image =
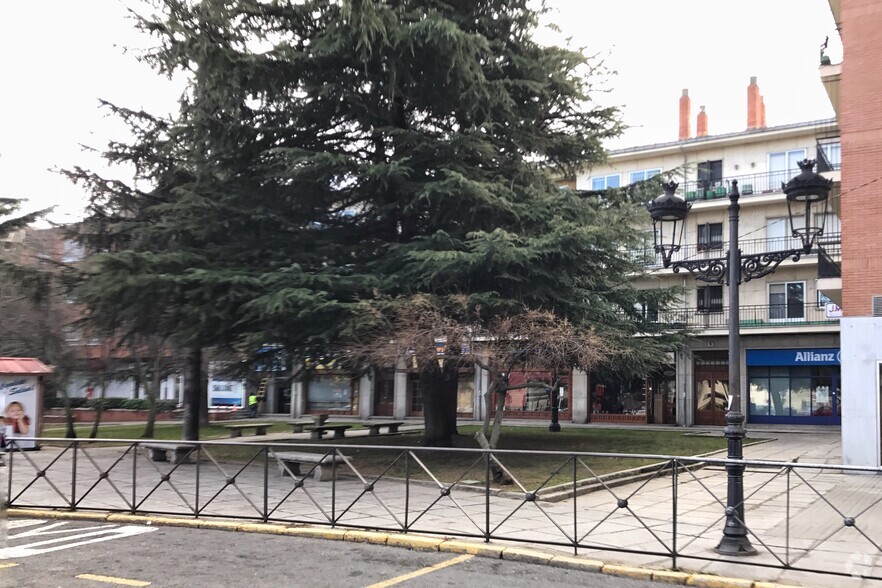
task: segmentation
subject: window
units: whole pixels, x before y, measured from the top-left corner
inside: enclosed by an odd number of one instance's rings
[[[824,143],[818,145],[818,171],[828,171],[831,169],[839,169],[841,164],[841,143],[837,141],[837,142]],[[826,164],[827,169],[822,169],[822,165]]]
[[[797,248],[801,246],[799,239],[792,236],[790,219],[788,217],[768,218],[767,221],[766,230],[769,250],[774,251]],[[793,223],[797,228],[804,227],[804,216],[794,216]]]
[[[785,283],[779,283],[769,284],[769,306],[770,320],[775,321],[800,320],[804,320],[805,316],[805,282],[787,282]]]
[[[659,316],[658,303],[654,300],[635,303],[635,308],[645,321],[650,322],[658,322]]]
[[[817,304],[818,308],[825,308],[827,303],[834,302],[830,298],[825,295],[821,290],[817,290]]]
[[[65,342],[70,343],[76,343],[82,340],[82,334],[81,330],[72,325],[65,325],[62,330]]]
[[[354,381],[351,377],[342,375],[317,375],[308,381],[307,396],[307,409],[312,410],[337,410],[348,411],[354,409],[353,402],[356,397]]]
[[[647,180],[661,173],[661,169],[659,168],[630,172],[629,179],[629,183],[634,183]]]
[[[698,226],[698,250],[717,249],[721,249],[723,244],[723,227],[722,223],[706,223]]]
[[[697,288],[697,306],[699,311],[704,312],[709,312],[718,313],[723,311],[723,286],[709,286],[707,287],[701,287]]]
[[[783,181],[785,183],[799,171],[798,162],[806,158],[806,149],[797,149],[786,151],[769,153],[770,188],[777,189]]]
[[[722,181],[722,160],[709,160],[698,164],[697,169],[697,178],[700,183],[703,183],[705,188],[710,187]]]
[[[81,261],[85,256],[85,252],[82,245],[74,241],[66,240],[63,245],[62,263],[75,263]]]
[[[592,179],[592,190],[603,190],[609,188],[616,188],[620,187],[620,174],[610,174],[610,175],[594,177]]]

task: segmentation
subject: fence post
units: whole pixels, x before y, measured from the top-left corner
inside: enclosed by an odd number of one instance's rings
[[[677,570],[677,528],[678,506],[678,460],[674,459],[672,462],[672,568]]]
[[[76,488],[77,466],[77,457],[78,441],[74,440],[73,445],[72,471],[71,482],[71,487],[70,510],[76,510]]]
[[[269,445],[264,445],[264,461],[263,484],[263,521],[265,524],[268,520],[268,483],[269,451]]]

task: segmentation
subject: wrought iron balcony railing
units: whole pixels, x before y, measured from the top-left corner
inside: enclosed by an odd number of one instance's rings
[[[800,238],[788,237],[775,238],[747,239],[739,240],[739,246],[743,254],[748,255],[801,248]],[[701,244],[692,243],[682,246],[679,252],[672,255],[672,262],[694,259],[698,260],[724,257],[728,248],[728,242],[712,243]],[[655,252],[653,247],[650,245],[642,249],[637,249],[630,252],[633,259],[643,261],[647,268],[659,268],[663,266],[662,260]],[[826,233],[819,238],[818,247],[822,246],[828,255],[838,259],[841,233],[835,233]],[[817,255],[819,248],[815,248],[809,255]]]
[[[742,329],[753,328],[784,327],[838,324],[839,318],[826,318],[825,306],[814,303],[793,304],[744,305],[739,308],[738,317]],[[647,313],[647,319],[653,322],[670,325],[674,327],[687,327],[701,329],[728,329],[730,318],[729,307],[718,305],[704,308],[689,308]]]
[[[727,198],[732,180],[738,180],[741,197],[748,197],[754,195],[769,194],[781,191],[782,184],[790,180],[795,173],[791,170],[786,170],[744,175],[724,177],[718,180],[690,180],[681,184],[680,189],[683,196],[687,201],[694,201],[723,199]],[[830,169],[839,170],[840,164],[830,164]]]

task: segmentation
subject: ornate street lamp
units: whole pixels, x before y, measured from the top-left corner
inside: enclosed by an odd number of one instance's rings
[[[802,172],[781,187],[787,197],[789,221],[792,236],[801,238],[802,248],[745,255],[741,254],[738,243],[739,199],[737,180],[732,180],[729,195],[729,249],[726,258],[672,260],[673,253],[679,252],[686,218],[690,205],[675,193],[678,184],[671,182],[664,185],[664,194],[647,204],[653,222],[656,252],[662,256],[664,267],[671,267],[675,273],[685,268],[698,280],[719,284],[729,284],[729,403],[724,431],[728,446],[726,520],[721,541],[716,548],[716,552],[727,555],[749,555],[757,553],[749,541],[744,512],[743,483],[744,466],[737,463],[743,459],[744,416],[741,412],[740,331],[739,310],[739,287],[741,283],[773,273],[787,257],[797,262],[802,255],[810,252],[816,239],[823,231],[832,181],[812,172],[815,161],[807,159],[798,163]],[[813,222],[812,213],[819,213],[819,222]]]

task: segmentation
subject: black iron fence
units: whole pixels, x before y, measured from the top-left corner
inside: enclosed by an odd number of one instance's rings
[[[726,459],[608,453],[447,449],[357,445],[209,442],[168,445],[168,452],[155,449],[164,443],[126,440],[42,440],[42,451],[20,451],[13,440],[7,455],[8,507],[228,518],[470,538],[481,540],[529,543],[583,555],[604,552],[655,556],[654,565],[678,567],[683,560],[739,564],[882,579],[875,562],[882,553],[882,477],[853,474],[882,474],[882,469],[783,462],[743,460],[745,522],[758,556],[732,558],[714,553],[726,515]]]

